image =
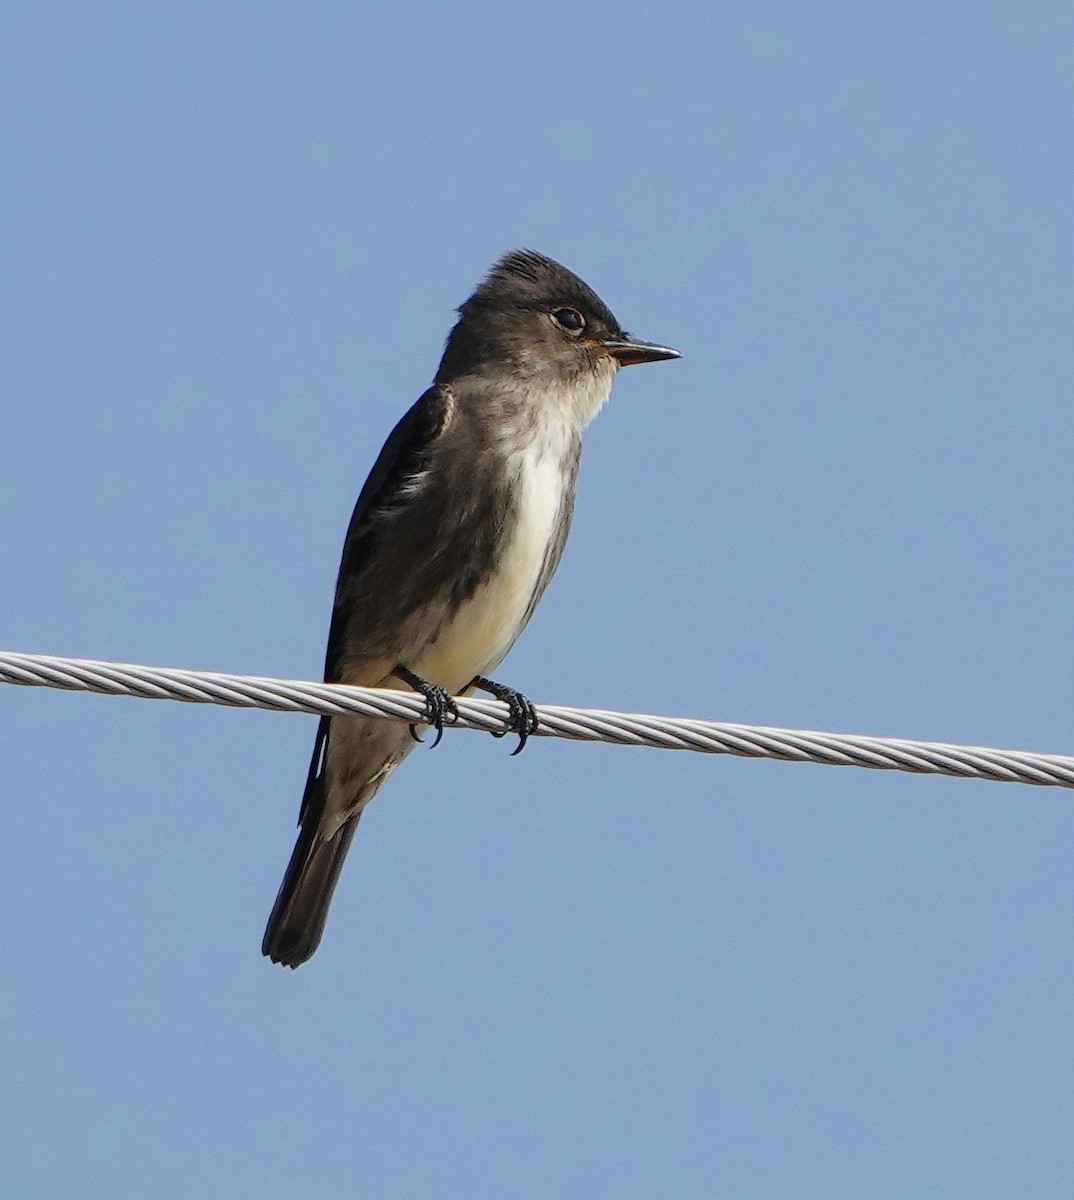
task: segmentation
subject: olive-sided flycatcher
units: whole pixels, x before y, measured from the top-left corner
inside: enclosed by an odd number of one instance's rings
[[[346,533],[327,648],[325,678],[329,682],[417,690],[426,698],[425,720],[440,732],[454,696],[479,688],[507,701],[520,747],[537,726],[532,705],[519,693],[489,679],[528,622],[559,562],[571,520],[582,431],[606,401],[619,366],[677,358],[678,351],[630,337],[590,286],[558,263],[531,250],[506,254],[461,308],[433,384],[393,429],[362,490]],[[299,819],[300,833],[267,927],[261,950],[274,961],[295,968],[311,957],[320,941],[332,893],[363,808],[414,745],[416,734],[402,722],[338,714],[320,721]]]

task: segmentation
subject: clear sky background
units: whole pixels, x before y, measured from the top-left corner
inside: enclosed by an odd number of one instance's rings
[[[537,4],[190,3],[174,6],[40,1],[7,14],[0,55],[3,120],[0,644],[12,649],[307,678],[320,672],[339,548],[355,497],[389,428],[430,381],[456,306],[504,249],[529,245],[560,259],[597,288],[629,330],[682,348],[683,361],[625,371],[586,441],[576,524],[559,576],[500,676],[540,701],[1072,752],[1071,451],[1074,440],[1074,10],[1068,2]],[[319,955],[294,974],[260,958],[261,933],[290,850],[315,719],[1,687],[0,1192],[20,1197],[759,1197],[1068,1197],[1074,1189],[1074,798],[1068,791],[539,740],[513,760],[507,743],[461,731],[412,756],[363,819]]]

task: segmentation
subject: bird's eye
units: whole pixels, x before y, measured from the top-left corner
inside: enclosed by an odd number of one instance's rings
[[[585,320],[577,310],[570,308],[562,308],[552,312],[552,317],[556,324],[569,333],[577,336],[585,327]]]

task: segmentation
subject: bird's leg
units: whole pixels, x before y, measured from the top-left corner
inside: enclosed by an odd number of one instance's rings
[[[511,756],[517,755],[524,747],[529,737],[537,731],[539,721],[534,705],[526,696],[511,687],[498,683],[482,676],[476,676],[469,686],[480,688],[509,706],[509,728],[499,732],[493,732],[493,737],[502,737],[509,731],[518,734],[519,742]]]
[[[430,748],[436,747],[442,737],[445,718],[449,717],[453,720],[458,717],[458,709],[452,697],[442,688],[420,677],[400,663],[391,673],[407,684],[424,697],[426,704],[426,722],[436,730],[436,737]],[[415,723],[410,723],[410,732],[415,741],[423,741],[417,734]]]

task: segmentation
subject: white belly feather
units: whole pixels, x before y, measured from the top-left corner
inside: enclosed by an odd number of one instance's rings
[[[416,673],[456,694],[476,676],[491,673],[514,643],[530,604],[557,524],[564,498],[567,429],[561,429],[552,438],[543,438],[516,452],[514,465],[518,491],[517,519],[495,575],[480,587],[415,663],[409,664]]]

